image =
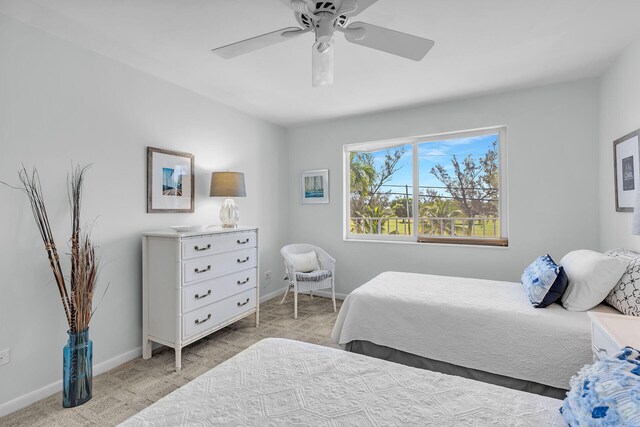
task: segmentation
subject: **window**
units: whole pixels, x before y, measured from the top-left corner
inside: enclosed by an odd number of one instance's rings
[[[501,127],[387,141],[346,145],[344,149],[345,177],[345,238],[352,240],[389,240],[428,243],[444,243],[507,246],[506,177],[506,127]]]

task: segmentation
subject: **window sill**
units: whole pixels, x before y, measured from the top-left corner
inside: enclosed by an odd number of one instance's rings
[[[435,245],[439,246],[460,247],[462,246],[482,248],[505,249],[509,249],[508,244],[508,239],[501,239],[506,243],[500,244],[489,244],[485,241],[477,241],[480,239],[466,239],[468,243],[462,243],[458,241],[463,239],[435,238],[421,238],[420,241],[412,240],[377,239],[373,238],[364,239],[356,237],[343,237],[343,241],[355,243],[374,243],[378,244],[383,243],[406,245],[413,245],[428,246]],[[428,239],[432,241],[426,241],[423,239]]]
[[[498,247],[508,247],[508,239],[504,238],[493,238],[489,239],[483,238],[463,238],[429,237],[418,237],[418,243],[450,244],[459,245],[489,246]]]

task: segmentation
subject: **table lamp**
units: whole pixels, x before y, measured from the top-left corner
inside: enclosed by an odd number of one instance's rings
[[[220,219],[224,228],[236,228],[239,217],[239,209],[232,197],[246,197],[244,173],[225,171],[227,172],[213,172],[211,178],[210,197],[226,197],[222,205],[220,212]]]

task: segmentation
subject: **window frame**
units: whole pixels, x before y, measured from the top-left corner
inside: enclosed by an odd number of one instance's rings
[[[509,243],[508,180],[507,125],[501,125],[476,129],[416,136],[343,145],[343,240],[348,241],[391,242],[404,243],[465,245],[503,247],[507,247]],[[498,134],[499,184],[500,214],[500,238],[472,237],[448,237],[420,236],[415,225],[419,223],[419,168],[418,146],[423,143],[452,139],[465,138]],[[350,226],[350,199],[351,195],[350,180],[350,153],[354,151],[378,151],[395,147],[401,145],[412,145],[412,220],[414,225],[411,235],[365,234],[359,234],[351,233]]]

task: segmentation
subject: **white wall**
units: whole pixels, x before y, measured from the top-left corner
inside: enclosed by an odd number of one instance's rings
[[[620,247],[640,251],[640,237],[631,235],[631,222],[633,214],[616,212],[615,205],[613,152],[613,141],[624,136],[640,127],[640,59],[640,38],[623,52],[617,60],[602,77],[600,91],[600,106],[599,161],[600,180],[599,185],[600,207],[600,222],[599,227],[602,250]]]
[[[347,293],[382,271],[395,270],[518,281],[522,270],[539,255],[549,253],[557,260],[570,250],[581,248],[598,249],[597,150],[597,80],[582,81],[434,105],[339,120],[296,128],[289,131],[290,157],[290,181],[291,241],[316,243],[338,259],[336,285],[340,293]],[[342,240],[342,148],[344,144],[478,128],[497,125],[508,125],[509,241],[509,248],[470,247],[441,245],[357,242]],[[331,202],[327,205],[300,205],[298,175],[302,169],[330,168]]]
[[[65,256],[69,234],[69,220],[65,186],[66,174],[73,161],[93,165],[87,176],[83,214],[86,221],[95,220],[93,235],[99,245],[103,269],[99,284],[111,284],[91,324],[91,336],[94,341],[94,365],[140,347],[141,335],[141,232],[181,224],[219,224],[218,214],[221,200],[208,198],[210,171],[227,169],[245,172],[248,198],[238,199],[242,223],[261,226],[261,269],[272,269],[275,283],[262,292],[269,292],[281,284],[282,271],[279,251],[287,229],[280,208],[288,204],[286,165],[286,135],[281,128],[253,118],[113,61],[50,36],[0,14],[0,180],[16,183],[18,170],[22,162],[28,167],[37,166],[41,175],[49,212],[60,253]],[[62,367],[62,348],[66,340],[64,316],[38,233],[25,196],[19,192],[0,186],[0,349],[11,348],[11,364],[0,367],[0,404],[60,380]],[[146,150],[147,146],[186,151],[196,155],[196,212],[192,214],[146,214]]]

